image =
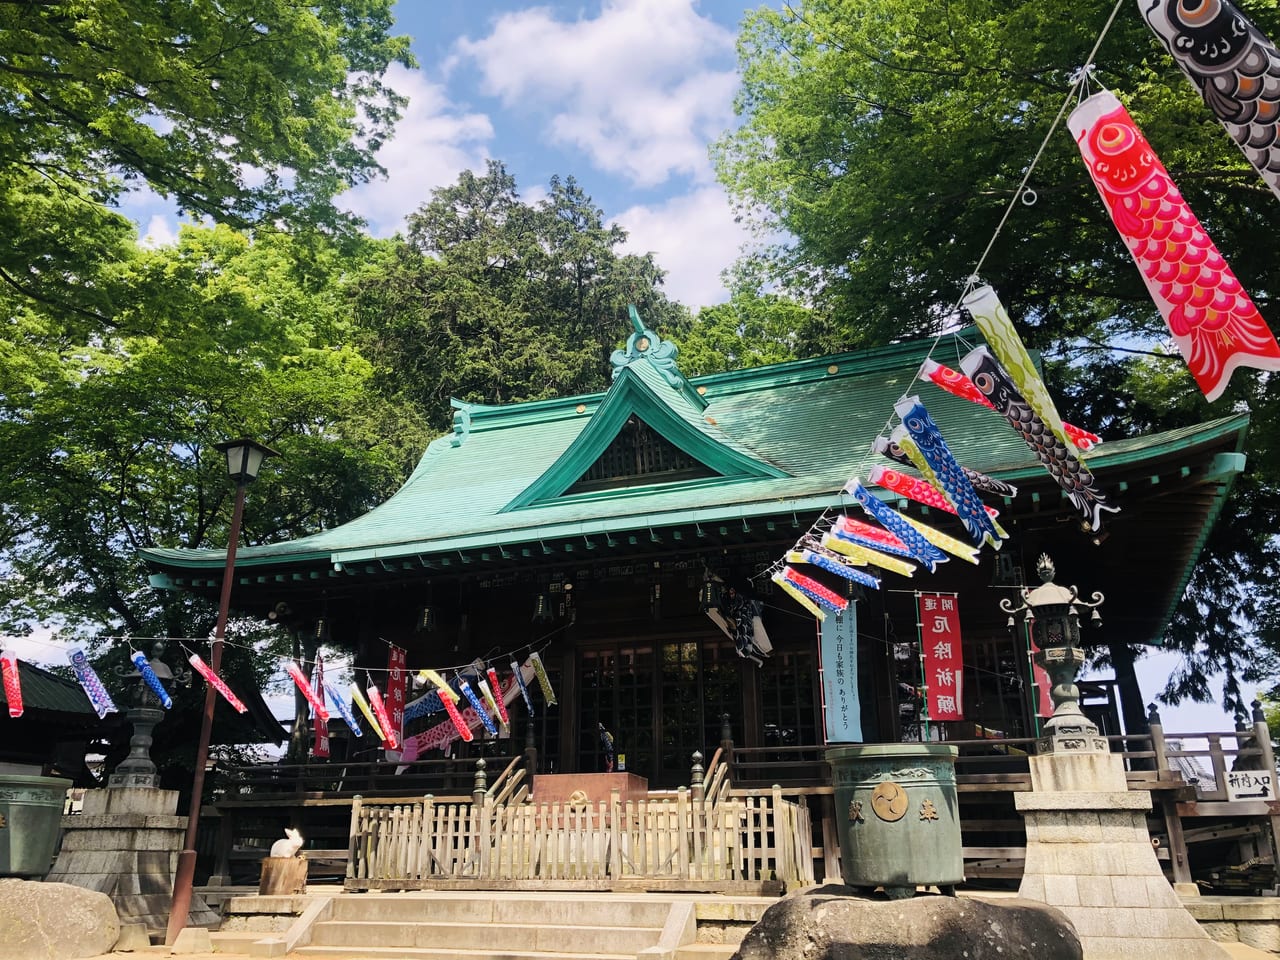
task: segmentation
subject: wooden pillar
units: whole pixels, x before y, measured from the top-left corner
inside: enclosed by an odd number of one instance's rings
[[[571,645],[561,654],[561,690],[558,694],[560,735],[560,768],[558,772],[578,772],[579,737],[583,734],[579,729],[578,705],[579,693],[579,679],[577,673],[577,648]]]
[[[1251,702],[1254,737],[1260,753],[1260,768],[1276,775],[1276,762],[1268,725],[1260,701],[1255,699]],[[1268,816],[1271,851],[1273,864],[1280,864],[1280,816]]]
[[[1162,798],[1159,802],[1168,839],[1171,869],[1175,883],[1192,883],[1187,847],[1176,802],[1172,799]],[[1161,719],[1156,705],[1152,702],[1149,706],[1147,722],[1151,748],[1154,754],[1154,764],[1158,777],[1162,779],[1170,769]]]

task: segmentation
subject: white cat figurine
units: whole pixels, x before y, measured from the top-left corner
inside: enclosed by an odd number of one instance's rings
[[[293,828],[285,828],[286,838],[275,841],[270,850],[270,857],[295,857],[302,845],[303,839],[299,831]]]

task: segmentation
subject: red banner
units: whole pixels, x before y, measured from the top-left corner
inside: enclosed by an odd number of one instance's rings
[[[327,718],[322,719],[320,711],[315,711],[314,716],[314,732],[312,748],[312,755],[318,758],[330,758],[329,734]],[[314,690],[318,698],[323,702],[325,695],[325,689],[323,683],[323,663],[322,658],[318,654],[312,681]]]
[[[386,732],[390,741],[394,732],[394,743],[402,742],[404,719],[404,710],[406,702],[406,650],[389,643],[388,674],[385,691],[385,701],[392,729]]]
[[[1036,693],[1036,716],[1045,718],[1053,716],[1054,707],[1050,692],[1051,682],[1046,670],[1036,662],[1035,657],[1040,651],[1033,638],[1032,630],[1027,626],[1028,635],[1027,640],[1032,667],[1033,683]]]
[[[923,656],[928,719],[937,722],[963,719],[963,660],[957,600],[955,596],[936,594],[918,594],[918,608]]]

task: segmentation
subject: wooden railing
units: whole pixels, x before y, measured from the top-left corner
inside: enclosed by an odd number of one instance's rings
[[[216,789],[215,802],[222,804],[239,801],[272,802],[287,800],[287,796],[323,795],[328,798],[349,798],[358,795],[421,796],[429,792],[438,795],[467,795],[473,790],[476,758],[455,759],[439,758],[403,764],[398,762],[334,762],[299,764],[272,764],[223,768],[215,772]],[[517,755],[486,757],[489,770],[502,770],[520,759]]]
[[[780,888],[813,883],[811,828],[807,807],[784,799],[779,789],[740,798],[699,801],[682,788],[674,800],[612,800],[592,803],[498,803],[487,796],[479,803],[438,803],[430,796],[407,802],[353,800],[346,886],[350,890],[414,889],[464,884],[481,887],[520,881],[549,881],[600,888],[624,888],[636,880],[650,886],[757,890],[770,881]]]

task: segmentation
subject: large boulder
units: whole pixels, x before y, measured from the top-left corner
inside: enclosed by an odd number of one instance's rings
[[[116,909],[109,897],[102,893],[62,883],[48,883],[0,878],[0,956],[6,960],[70,960],[83,957],[95,957],[111,950],[119,935],[120,927]]]
[[[732,960],[986,960],[1082,960],[1082,947],[1071,924],[1060,911],[1041,903],[1018,899],[993,901],[935,896],[889,901],[872,900],[856,896],[850,888],[830,885],[787,897],[770,907],[747,935]]]

